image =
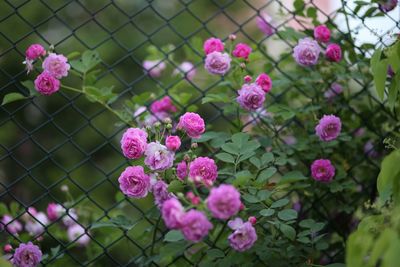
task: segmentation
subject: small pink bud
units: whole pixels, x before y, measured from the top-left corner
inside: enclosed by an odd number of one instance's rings
[[[233,41],[236,40],[237,36],[234,34],[230,34],[229,36],[229,40]]]
[[[250,83],[252,79],[253,78],[249,75],[247,75],[244,77],[244,81],[247,83]]]
[[[194,193],[191,191],[190,191],[186,193],[186,198],[190,200],[195,197]]]
[[[12,249],[13,249],[11,245],[10,244],[6,244],[3,249],[5,253],[11,253]]]
[[[194,205],[198,205],[200,202],[200,197],[196,196],[195,196],[191,199],[191,203]]]
[[[253,216],[250,216],[248,219],[249,222],[253,225],[255,225],[257,222],[257,218]]]
[[[242,203],[241,202],[240,209],[240,210],[244,210],[245,209],[245,205]]]

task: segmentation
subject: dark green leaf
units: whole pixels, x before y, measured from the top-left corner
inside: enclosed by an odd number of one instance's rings
[[[306,178],[300,171],[291,171],[293,172],[286,173],[281,179],[278,184],[279,185],[285,184],[288,183],[292,183],[300,181],[307,180],[307,176]]]
[[[287,221],[296,219],[297,217],[297,212],[295,210],[291,209],[285,209],[287,210],[283,210],[279,212],[278,213],[278,217],[279,219]]]
[[[235,180],[233,182],[234,185],[237,186],[242,186],[247,184],[252,177],[252,174],[247,170],[246,170],[238,172],[235,176]]]
[[[94,229],[106,227],[121,228],[127,230],[129,230],[133,228],[139,221],[135,223],[124,216],[122,215],[118,215],[118,216],[107,221],[95,222],[97,223],[92,224],[91,229]]]
[[[247,194],[245,194],[241,197],[243,197],[243,199],[250,203],[256,203],[260,202],[259,198],[253,195]]]
[[[266,169],[262,170],[258,176],[257,181],[259,183],[264,183],[277,172],[277,169],[274,167],[270,167]]]
[[[226,153],[220,153],[215,155],[218,159],[224,162],[230,163],[234,163],[235,161],[234,157],[230,154]]]
[[[296,232],[294,228],[291,226],[284,224],[280,224],[280,229],[281,231],[288,239],[293,240],[294,240],[295,236],[296,236]]]
[[[226,143],[220,148],[226,152],[231,153],[229,154],[239,155],[240,153],[240,148],[236,145],[232,143]]]
[[[20,100],[26,99],[29,98],[19,93],[10,93],[6,95],[5,95],[3,99],[2,104],[3,105]]]
[[[276,212],[275,211],[274,209],[264,209],[262,210],[258,213],[261,213],[259,214],[265,217],[267,217],[272,215]]]
[[[225,257],[225,253],[222,250],[218,249],[210,249],[212,250],[207,250],[207,256],[211,258],[212,259],[221,258]]]
[[[277,208],[282,207],[288,204],[289,203],[289,199],[285,198],[278,200],[273,203],[272,202],[271,208]]]

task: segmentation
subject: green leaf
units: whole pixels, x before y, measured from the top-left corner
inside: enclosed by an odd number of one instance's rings
[[[88,50],[83,53],[81,58],[79,59],[74,60],[70,61],[71,66],[77,71],[81,72],[82,73],[86,73],[98,65],[101,61],[100,57],[97,51],[90,51]]]
[[[80,56],[80,52],[74,51],[75,52],[71,52],[71,53],[67,55],[68,60],[71,60],[76,58]]]
[[[14,102],[20,100],[27,99],[29,98],[19,93],[12,92],[14,93],[10,93],[4,96],[2,103],[2,105],[3,105]]]
[[[121,228],[125,230],[131,230],[140,220],[136,222],[134,222],[122,215],[118,215],[118,216],[107,221],[95,222],[97,223],[92,224],[91,229],[103,228],[104,227]]]
[[[14,201],[12,201],[9,205],[10,212],[13,217],[17,217],[19,214],[20,206],[18,202]]]
[[[250,136],[248,134],[241,132],[234,134],[231,139],[232,139],[233,143],[240,149],[245,148],[244,145],[247,144]]]
[[[280,224],[280,229],[281,231],[288,239],[293,240],[295,239],[296,233],[295,229],[291,226],[284,224]]]
[[[264,209],[259,212],[261,216],[267,217],[272,215],[276,212],[275,211],[274,209]]]
[[[270,152],[263,154],[263,157],[262,155],[261,160],[262,166],[264,166],[273,161],[274,159],[274,155]]]
[[[381,170],[378,176],[377,183],[377,187],[379,194],[380,199],[384,202],[388,200],[392,194],[394,185],[394,182],[399,182],[400,170],[400,150],[395,150],[385,157],[381,164]]]
[[[164,241],[169,242],[173,242],[180,241],[184,239],[183,234],[178,230],[170,230],[164,237]]]
[[[184,186],[181,182],[177,180],[173,180],[168,186],[168,191],[174,193],[182,192],[184,188]]]
[[[281,199],[272,203],[271,208],[277,208],[282,207],[288,204],[289,203],[289,199],[285,198]]]
[[[283,210],[279,212],[278,213],[278,218],[285,221],[293,220],[297,218],[297,211],[296,211],[292,209],[285,209],[287,210]]]
[[[249,194],[245,194],[241,197],[245,200],[250,203],[259,203],[260,201],[261,200],[257,197],[253,195]]]
[[[247,170],[245,170],[243,171],[236,173],[234,182],[233,180],[233,185],[238,186],[243,186],[247,184],[252,177],[252,174]]]
[[[256,157],[251,157],[249,161],[258,169],[261,167],[261,163],[260,159]]]
[[[224,162],[231,163],[235,163],[235,159],[234,158],[231,154],[225,153],[220,153],[215,155],[218,159]]]
[[[381,60],[382,49],[377,49],[374,53],[370,61],[371,69],[372,75],[373,73],[375,87],[378,95],[381,100],[383,100],[384,96],[385,84],[387,75],[388,61],[389,60],[385,59]]]
[[[312,227],[315,223],[316,222],[312,219],[304,219],[306,220],[302,220],[299,224],[301,227],[306,228],[312,228]]]
[[[238,155],[240,154],[240,148],[236,145],[233,143],[225,143],[225,144],[221,146],[222,150],[231,154]]]
[[[275,115],[280,117],[285,120],[288,120],[292,118],[296,115],[295,111],[294,111],[290,108],[286,106],[278,104],[274,104],[269,109],[268,108],[269,112],[276,114]]]
[[[10,213],[9,212],[7,207],[4,203],[0,203],[0,216],[6,214]]]
[[[274,167],[270,167],[266,169],[262,170],[258,176],[257,181],[259,183],[264,183],[277,172],[277,169]]]
[[[35,96],[39,96],[40,94],[35,88],[34,82],[31,80],[25,80],[27,81],[22,81],[21,84],[29,90],[29,94],[31,97]]]
[[[306,178],[300,171],[291,171],[293,172],[286,173],[281,179],[278,183],[278,185],[286,184],[288,183],[292,183],[300,181],[307,180],[307,176]]]
[[[207,250],[207,256],[212,259],[221,258],[225,257],[225,254],[222,250],[218,249],[209,249],[211,250]]]
[[[213,102],[211,103],[217,102],[222,103],[226,103],[231,102],[231,100],[228,95],[224,94],[215,94],[209,93],[211,94],[207,94],[202,100],[202,104],[208,103]]]

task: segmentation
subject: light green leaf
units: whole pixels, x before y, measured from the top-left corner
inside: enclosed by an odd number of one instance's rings
[[[235,161],[234,157],[230,154],[226,153],[220,153],[215,155],[218,159],[224,162],[230,163],[234,163]]]
[[[278,183],[278,185],[280,185],[288,183],[292,183],[300,181],[307,180],[307,176],[306,178],[300,171],[291,171],[293,172],[286,173],[281,179]]]
[[[295,210],[291,209],[287,209],[278,212],[278,218],[285,221],[293,220],[297,218],[297,212]]]
[[[237,186],[242,186],[247,184],[252,177],[252,174],[247,170],[243,170],[245,171],[241,171],[237,173],[236,172],[235,179],[233,182],[234,185]]]
[[[277,169],[274,167],[270,167],[266,169],[262,170],[258,176],[257,181],[259,183],[264,183],[277,172]]]
[[[272,215],[276,212],[275,211],[274,209],[264,209],[259,212],[261,216],[267,217]]]
[[[249,194],[245,194],[241,197],[243,197],[243,199],[250,203],[259,203],[260,201],[261,200],[257,197],[253,195]]]
[[[15,92],[11,93],[10,93],[4,96],[2,103],[2,105],[3,105],[14,102],[20,100],[27,99],[29,98],[19,93],[13,93]]]
[[[177,180],[173,180],[168,186],[168,191],[174,193],[182,192],[184,188],[184,186],[181,182]]]
[[[394,185],[394,182],[398,182],[400,174],[400,150],[395,150],[385,157],[381,164],[381,170],[378,176],[377,183],[377,187],[379,194],[380,199],[384,202],[388,200],[392,194]]]
[[[164,241],[169,242],[173,242],[180,241],[184,239],[183,234],[178,230],[170,230],[164,237]]]
[[[288,204],[289,203],[289,199],[285,198],[278,200],[273,203],[272,202],[271,208],[277,208],[282,207]]]
[[[238,155],[240,154],[240,148],[236,145],[232,143],[225,143],[225,144],[221,146],[222,150],[231,154]]]

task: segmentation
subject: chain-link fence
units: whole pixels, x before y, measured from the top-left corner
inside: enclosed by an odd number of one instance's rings
[[[260,51],[268,64],[262,67],[270,71],[273,77],[284,77],[275,84],[268,105],[285,102],[293,95],[311,99],[315,96],[290,82],[300,79],[285,71],[285,57],[276,57],[280,53],[286,53],[289,59],[294,44],[287,35],[289,27],[301,31],[311,28],[311,19],[304,19],[295,8],[301,1],[248,1],[186,0],[156,1],[101,0],[11,1],[5,0],[0,2],[0,91],[2,96],[11,91],[26,92],[20,81],[26,80],[26,72],[22,64],[25,49],[32,43],[51,45],[64,54],[79,50],[97,50],[102,56],[102,72],[98,79],[107,86],[114,86],[120,98],[130,98],[148,91],[154,93],[154,100],[169,94],[181,113],[197,104],[209,125],[216,125],[214,129],[236,126],[236,122],[226,115],[222,107],[212,102],[202,105],[202,98],[220,86],[221,78],[205,82],[201,79],[159,79],[149,76],[141,66],[148,53],[148,47],[155,47],[163,56],[168,68],[177,68],[176,61],[169,59],[172,54],[179,58],[189,54],[198,72],[203,71],[203,53],[196,44],[196,37],[202,40],[214,35],[228,41],[229,34],[236,34],[239,41],[245,42]],[[70,247],[71,242],[59,237],[57,221],[46,225],[46,246],[56,248],[46,265],[56,266],[64,261],[57,256],[62,255],[77,266],[121,266],[158,265],[153,251],[163,246],[163,235],[166,231],[161,224],[157,209],[151,202],[145,200],[133,201],[115,194],[119,191],[116,179],[127,163],[121,154],[118,142],[125,125],[114,126],[115,118],[99,105],[89,105],[82,95],[61,92],[49,98],[34,98],[24,102],[0,107],[0,201],[8,204],[10,210],[18,211],[14,219],[22,220],[26,210],[37,222],[41,223],[29,206],[44,211],[49,202],[69,203],[69,213],[65,216],[89,229],[91,224],[115,216],[114,211],[122,208],[132,219],[125,228],[107,230],[101,235],[96,235],[95,229],[91,230],[90,238],[92,243],[90,251]],[[387,45],[385,36],[399,27],[397,13],[385,13],[385,31],[377,30],[377,24],[365,19],[379,12],[373,3],[374,9],[356,7],[355,1],[311,1],[305,1],[304,15],[326,23],[333,28],[337,39],[342,39],[342,45],[354,53],[344,69],[349,72],[367,65],[359,65],[359,57],[369,57],[373,48],[379,45]],[[355,77],[347,82],[359,89],[347,93],[339,108],[344,115],[353,119],[357,128],[345,130],[354,134],[359,130],[367,130],[377,150],[385,137],[385,126],[379,122],[397,122],[397,115],[387,110],[371,90],[372,80],[364,77]],[[380,164],[366,153],[347,167],[347,174],[359,188],[357,197],[351,199],[345,195],[335,199],[337,206],[352,203],[355,207],[364,201],[374,197],[375,179]],[[345,239],[351,229],[351,213],[329,211],[328,193],[312,199],[313,205],[302,207],[303,216],[309,215],[329,221],[328,229]],[[256,120],[265,126],[265,133],[280,139],[288,132],[305,131],[304,123],[295,116],[283,125],[273,128],[261,114],[254,114],[242,128],[248,127]],[[260,30],[256,23],[264,13],[272,14],[274,34],[268,36]],[[181,253],[170,259],[169,266],[199,265],[202,257],[194,262]],[[343,245],[338,244],[336,249],[326,254],[330,261],[344,261]],[[178,87],[190,96],[190,100],[182,104],[172,97]],[[74,206],[90,209],[88,217],[81,220],[73,216]],[[25,236],[12,235],[15,243],[26,240]],[[263,265],[263,259],[254,259],[253,265]],[[3,232],[2,241],[9,239],[10,233]],[[312,112],[313,100],[304,110]],[[174,45],[166,52],[161,48],[169,44]],[[358,177],[366,171],[369,177]],[[360,109],[366,104],[371,110]],[[150,105],[152,100],[148,99],[146,106]],[[310,196],[303,195],[304,201]]]

